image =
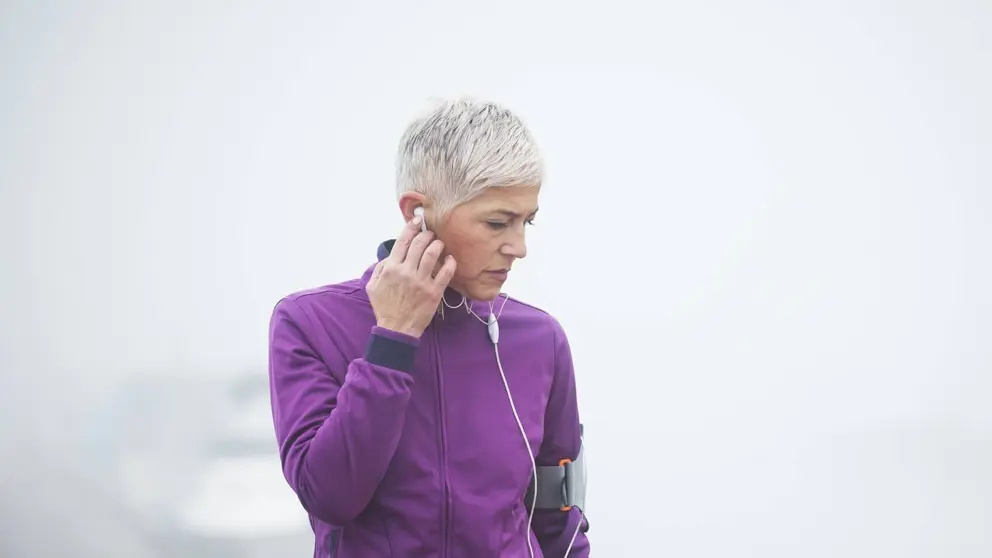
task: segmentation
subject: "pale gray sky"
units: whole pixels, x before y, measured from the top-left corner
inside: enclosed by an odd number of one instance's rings
[[[265,374],[267,319],[283,293],[357,276],[401,223],[392,196],[393,151],[407,119],[431,95],[471,94],[507,103],[527,120],[547,153],[549,176],[529,255],[508,283],[508,292],[555,313],[571,336],[590,455],[591,536],[600,556],[932,557],[990,555],[992,521],[992,294],[992,5],[987,2],[709,2],[680,3],[466,2],[269,3],[263,2],[26,2],[6,4],[0,12],[0,213],[4,247],[0,359],[5,413],[25,421],[0,429],[3,438],[81,436],[98,403],[128,376]]]

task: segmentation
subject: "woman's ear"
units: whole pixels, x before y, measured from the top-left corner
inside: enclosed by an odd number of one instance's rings
[[[427,208],[426,198],[422,194],[414,192],[406,192],[400,196],[399,203],[399,207],[405,223],[413,219],[414,215],[414,209],[417,207],[425,207],[425,211]]]

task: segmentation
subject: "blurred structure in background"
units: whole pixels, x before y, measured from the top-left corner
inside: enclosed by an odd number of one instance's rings
[[[78,558],[124,557],[257,558],[276,556],[308,556],[312,551],[312,535],[299,503],[282,478],[272,427],[266,374],[255,373],[227,379],[208,376],[139,376],[124,383],[102,402],[95,404],[76,447],[25,444],[17,448],[25,460],[3,459],[0,504],[0,557],[57,556],[65,549]]]

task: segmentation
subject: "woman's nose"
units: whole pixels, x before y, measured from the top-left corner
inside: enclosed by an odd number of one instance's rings
[[[524,235],[521,232],[508,242],[504,244],[501,251],[502,255],[511,256],[517,259],[522,259],[526,257],[527,253],[526,243]]]

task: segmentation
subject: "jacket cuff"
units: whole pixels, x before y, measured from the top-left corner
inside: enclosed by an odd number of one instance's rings
[[[365,360],[371,364],[410,373],[413,369],[416,348],[419,346],[419,339],[414,337],[374,326],[365,350]]]

